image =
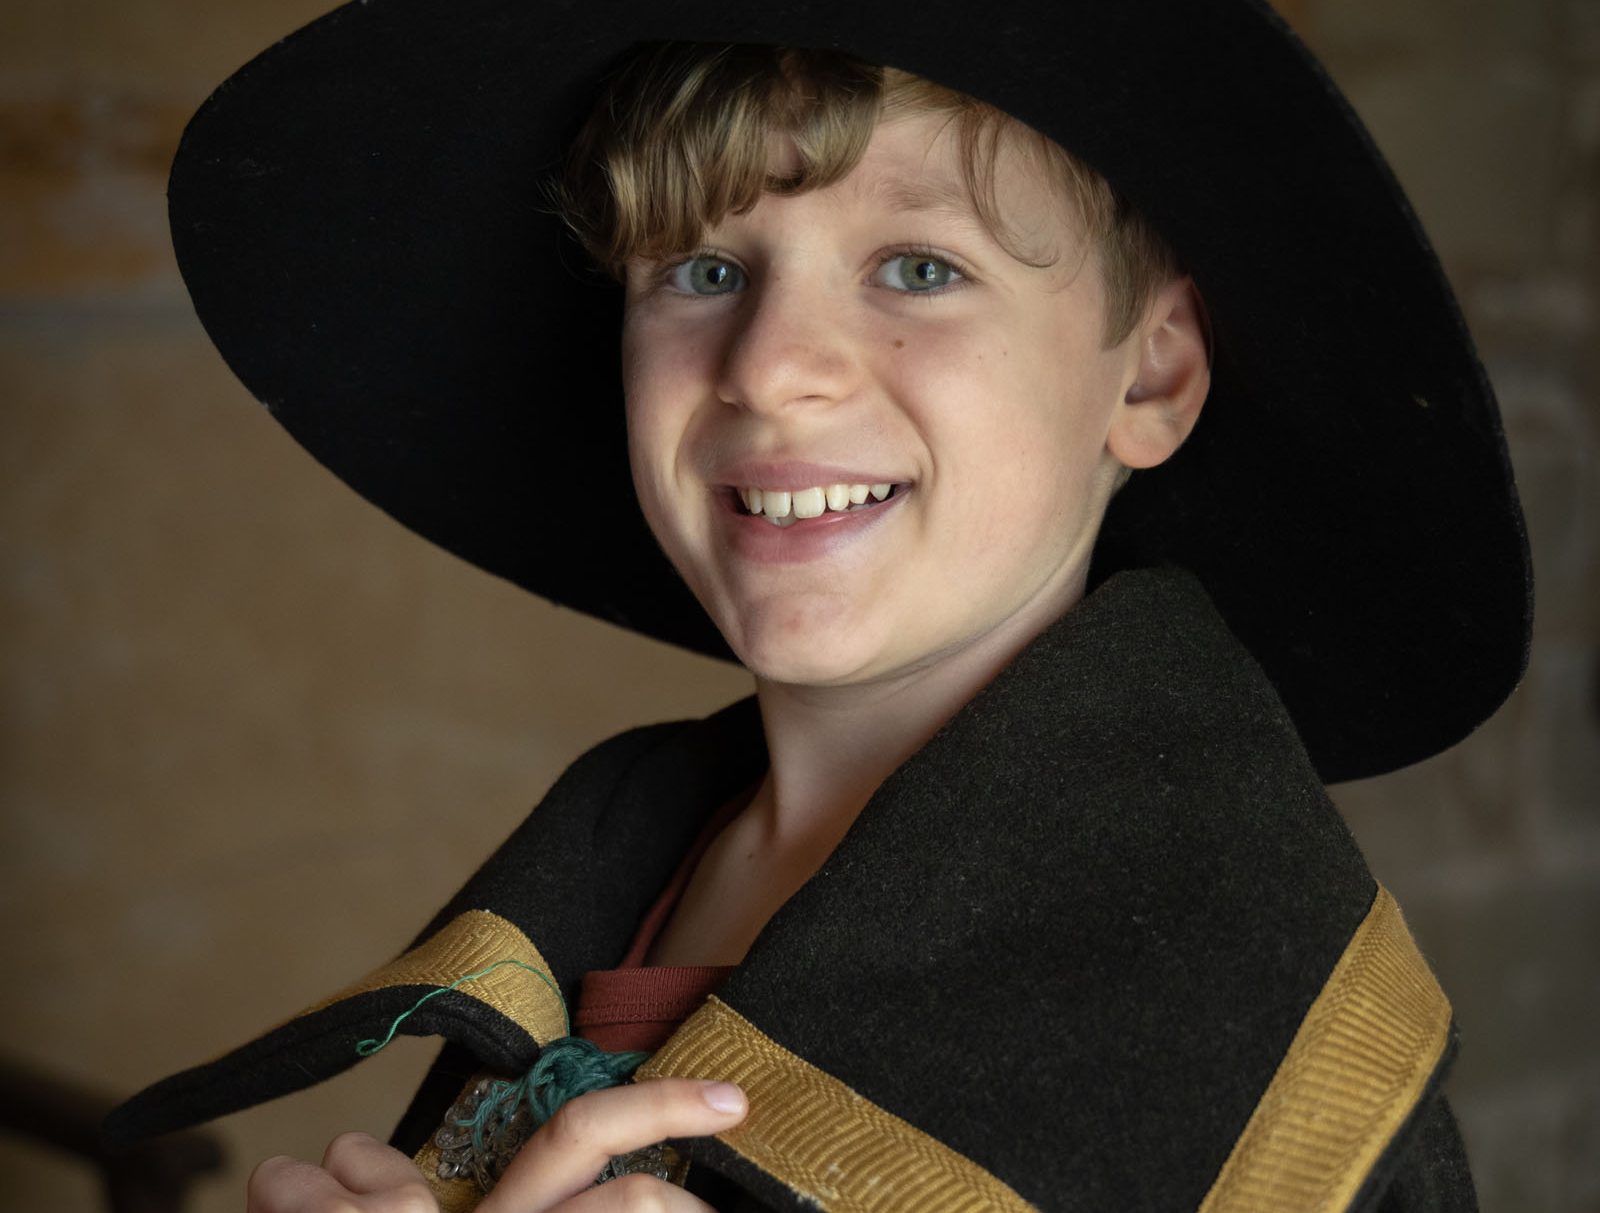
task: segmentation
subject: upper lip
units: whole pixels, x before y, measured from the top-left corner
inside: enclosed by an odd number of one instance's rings
[[[717,482],[738,488],[747,487],[776,490],[795,490],[838,484],[893,484],[906,482],[902,477],[834,464],[826,464],[797,460],[746,460],[721,468],[715,478]]]

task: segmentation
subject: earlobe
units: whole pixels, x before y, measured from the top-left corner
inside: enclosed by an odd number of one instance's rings
[[[1210,386],[1210,342],[1204,305],[1191,279],[1187,277],[1170,281],[1155,294],[1143,324],[1131,340],[1136,342],[1138,361],[1135,375],[1115,416],[1106,442],[1109,452],[1127,468],[1148,468],[1162,463],[1178,449],[1195,426]]]

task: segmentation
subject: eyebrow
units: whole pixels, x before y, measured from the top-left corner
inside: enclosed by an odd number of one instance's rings
[[[939,178],[914,178],[890,177],[882,180],[873,187],[869,196],[878,198],[898,210],[936,213],[980,227],[981,223],[967,191]]]

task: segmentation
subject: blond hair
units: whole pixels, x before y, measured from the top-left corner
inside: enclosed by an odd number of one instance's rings
[[[1172,249],[1103,177],[1050,139],[985,102],[901,70],[871,66],[836,52],[763,46],[666,43],[639,48],[611,78],[571,148],[565,174],[555,189],[555,206],[589,253],[606,271],[618,277],[632,257],[659,260],[689,253],[726,214],[747,212],[766,194],[794,194],[831,185],[845,178],[863,156],[876,124],[883,119],[926,113],[946,115],[956,123],[965,186],[980,221],[1010,255],[1032,266],[1050,262],[1029,257],[1005,229],[995,195],[994,167],[1007,138],[1058,181],[1086,240],[1098,253],[1106,294],[1105,345],[1114,347],[1134,331],[1154,290],[1183,271]],[[797,168],[780,176],[770,169],[773,137],[785,138],[796,152]]]

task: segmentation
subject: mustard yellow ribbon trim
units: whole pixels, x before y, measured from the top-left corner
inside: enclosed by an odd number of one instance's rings
[[[1267,1213],[1345,1210],[1424,1092],[1448,1045],[1450,1006],[1412,939],[1393,897],[1382,887],[1307,1015],[1205,1200],[1199,1213]],[[738,1082],[750,1098],[750,1112],[743,1124],[719,1136],[730,1148],[804,1198],[833,1213],[1007,1213],[1032,1208],[1016,1192],[976,1163],[872,1102],[772,1040],[721,1000],[711,997],[639,1071],[639,1077],[705,1077]],[[516,926],[492,913],[469,910],[421,945],[318,1007],[364,992],[399,985],[443,985],[507,956],[549,972],[543,958]],[[507,965],[463,988],[528,1031],[541,1044],[563,1034],[562,1009],[547,985],[523,969]],[[469,1210],[479,1197],[475,1185],[436,1179],[437,1151],[429,1142],[417,1156],[446,1213]]]
[[[713,995],[640,1070],[637,1077],[705,1077],[737,1082],[749,1096],[749,1114],[739,1126],[717,1136],[735,1151],[803,1197],[834,1213],[969,1213],[1026,1210],[1032,1208],[1007,1185],[964,1156],[849,1089],[843,1083],[779,1045]]]
[[[431,1137],[412,1157],[442,1213],[471,1213],[486,1195],[474,1179],[459,1177],[444,1179],[437,1174],[442,1151]],[[479,1080],[477,1075],[463,1089],[463,1094]]]
[[[358,994],[400,986],[448,986],[463,976],[502,961],[513,960],[520,964],[504,964],[481,977],[457,987],[456,992],[479,1000],[517,1024],[541,1046],[566,1034],[565,1012],[554,989],[522,964],[549,974],[549,965],[526,935],[510,921],[488,911],[472,910],[460,914],[421,944],[341,991],[301,1013],[306,1015]]]
[[[1199,1213],[1268,1213],[1345,1210],[1422,1095],[1448,1046],[1450,1006],[1412,939],[1392,895],[1382,889],[1317,997],[1203,1204]],[[1030,1208],[1018,1194],[981,1167],[777,1044],[713,996],[639,1072],[639,1077],[680,1076],[737,1081],[749,1094],[751,1109],[745,1123],[719,1136],[728,1146],[801,1196],[834,1213],[952,1213]]]
[[[489,911],[475,910],[463,912],[422,943],[343,990],[302,1012],[307,1015],[350,997],[382,989],[406,986],[448,986],[465,975],[511,959],[520,964],[502,964],[483,976],[456,987],[456,992],[479,1000],[522,1028],[541,1046],[566,1034],[566,1014],[554,990],[522,964],[551,975],[551,968],[528,937],[511,922]],[[442,1179],[438,1176],[439,1148],[430,1137],[414,1157],[443,1213],[470,1213],[484,1196],[475,1182],[467,1179]],[[473,1086],[480,1076],[474,1076],[466,1086]]]
[[[1200,1208],[1200,1213],[1279,1213],[1284,1210],[1333,1212],[1346,1209],[1394,1136],[1424,1094],[1447,1046],[1451,1017],[1449,1003],[1416,946],[1391,895],[1380,887],[1371,907],[1300,1026],[1274,1076]]]

